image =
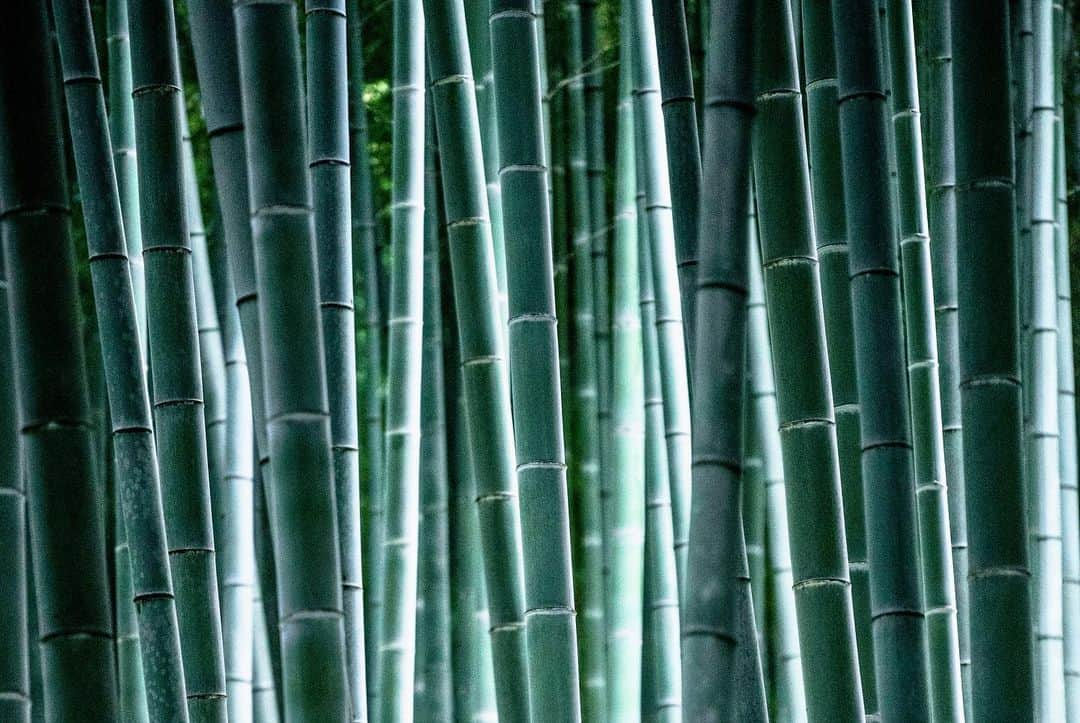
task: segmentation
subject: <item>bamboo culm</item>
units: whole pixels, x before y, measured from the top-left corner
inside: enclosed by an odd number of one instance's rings
[[[27,691],[34,702],[34,689],[43,691],[45,719],[114,719],[117,715],[114,644],[105,559],[105,540],[98,487],[94,479],[83,348],[78,324],[80,315],[69,226],[69,209],[62,151],[57,81],[50,48],[45,3],[16,4],[0,31],[0,198],[0,220],[7,277],[7,305],[18,412],[19,446],[25,471],[33,596],[36,611],[28,628],[38,654],[28,662],[40,673],[41,685]]]
[[[570,527],[555,300],[549,188],[541,83],[541,35],[534,12],[537,0],[491,0],[490,21],[493,67],[495,120],[499,147],[499,179],[503,204],[503,235],[506,255],[509,326],[510,383],[514,398],[513,422],[520,500],[522,548],[525,577],[525,628],[532,716],[539,719],[580,720],[579,676],[571,559]],[[631,549],[626,579],[619,577],[630,595],[634,589],[633,570],[641,570],[640,551],[635,567],[633,555],[635,511],[643,519],[643,494],[631,471],[625,479],[627,529],[625,539]],[[644,519],[637,532],[640,544]]]
[[[771,0],[757,3],[756,21],[774,30],[758,34],[755,44],[757,114],[753,135],[754,170],[766,303],[772,340],[780,435],[784,465],[793,575],[808,716],[810,721],[861,721],[864,716],[845,539],[836,438],[820,284],[818,277],[801,97],[799,92],[792,16],[788,0]]]
[[[459,312],[459,344],[469,439],[490,619],[489,626],[499,719],[510,721],[526,720],[530,712],[524,624],[524,577],[508,373],[504,353],[504,321],[497,303],[497,287],[480,138],[480,130],[466,30],[464,6],[460,0],[425,0],[431,74],[455,305]]]
[[[145,689],[146,714],[156,720],[186,720],[187,708],[176,606],[170,570],[160,484],[135,301],[129,270],[121,204],[114,167],[102,86],[96,56],[89,4],[55,3],[53,9],[60,48],[73,150],[82,194],[92,278],[112,427],[112,437],[123,524],[129,544],[129,558],[117,562],[129,565],[130,591],[137,612],[144,678],[136,683]]]
[[[234,7],[238,50],[258,306],[263,367],[265,418],[269,458],[274,460],[267,499],[277,581],[277,603],[285,716],[289,720],[344,720],[349,714],[338,536],[322,333],[318,311],[318,286],[309,183],[304,145],[288,140],[305,137],[296,8],[292,3],[240,2]]]

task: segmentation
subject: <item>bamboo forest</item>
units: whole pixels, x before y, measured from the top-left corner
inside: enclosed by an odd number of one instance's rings
[[[1080,285],[1080,0],[15,0],[0,20],[0,723],[639,723],[1080,723],[1080,466],[1076,392]]]

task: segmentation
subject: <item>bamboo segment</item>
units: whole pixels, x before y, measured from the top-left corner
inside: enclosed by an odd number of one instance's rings
[[[304,137],[302,91],[295,8],[292,3],[238,2],[235,7],[251,216],[260,324],[266,422],[269,458],[276,460],[267,496],[276,567],[284,706],[289,720],[342,720],[348,715],[349,703],[346,683],[340,563],[321,330],[318,317],[316,263],[304,145],[294,140]]]
[[[911,0],[897,0],[890,5],[887,13],[892,82],[892,113],[896,154],[900,244],[906,341],[921,562],[929,656],[931,711],[935,721],[964,721],[955,592],[942,419],[930,243],[923,171],[923,147],[916,70],[914,27]]]
[[[271,477],[269,449],[266,432],[263,372],[255,265],[246,161],[244,118],[242,114],[235,18],[230,5],[220,0],[190,0],[189,16],[203,111],[206,120],[235,302],[239,314],[251,389],[253,421],[257,446],[259,475],[267,486]],[[273,564],[259,566],[262,582],[262,597],[269,631],[278,631],[277,593]],[[271,634],[268,641],[276,691],[282,691],[280,641],[278,634]],[[266,560],[273,560],[269,538]]]
[[[684,0],[672,0],[666,4],[653,5],[669,176],[671,182],[675,240],[684,324],[691,330],[695,329],[695,281],[698,262],[698,220],[702,175],[698,128]],[[687,334],[689,369],[694,369],[695,334]]]
[[[683,659],[686,716],[692,720],[721,720],[737,717],[742,691],[732,685],[737,667],[738,625],[746,573],[741,507],[743,433],[742,424],[725,424],[725,419],[741,419],[744,400],[747,274],[747,201],[750,195],[750,145],[753,114],[753,7],[751,3],[718,1],[713,3],[710,29],[715,42],[706,53],[702,204],[695,307],[698,314],[694,395],[693,493],[691,500],[690,541],[684,592]],[[751,686],[764,688],[760,678]],[[650,234],[650,243],[657,243],[657,235]]]
[[[152,719],[186,719],[187,711],[178,622],[170,570],[157,462],[132,283],[129,275],[121,205],[114,168],[104,98],[96,56],[89,4],[55,3],[54,13],[65,80],[65,91],[76,164],[84,205],[91,270],[110,408],[123,525],[127,533],[130,557],[118,560],[119,565],[128,565],[130,592],[138,615],[138,640],[142,643],[143,679],[135,682],[135,689],[144,688],[145,700],[134,709],[145,707]]]
[[[267,579],[273,582],[274,578],[266,576],[264,568],[273,566],[272,551],[270,543],[270,525],[266,493],[268,483],[261,474],[270,468],[266,465],[255,464],[254,469],[254,534],[257,574],[255,580],[256,587],[253,593],[253,608],[255,631],[253,655],[253,677],[252,696],[254,717],[257,722],[276,723],[282,716],[282,697],[276,687],[275,671],[272,656],[272,642],[279,639],[266,608],[270,606],[263,588]],[[275,613],[273,620],[278,620]]]
[[[574,390],[573,430],[574,452],[573,488],[578,567],[575,596],[580,616],[579,649],[583,721],[607,720],[606,646],[604,641],[603,562],[599,445],[596,426],[591,421],[597,418],[597,350],[594,341],[594,306],[589,185],[587,163],[585,82],[583,76],[582,24],[580,3],[570,0],[565,5],[569,35],[567,92],[569,137],[568,144],[569,187],[572,242],[571,295],[574,317],[572,346],[574,351],[572,375]]]
[[[499,144],[499,181],[503,197],[503,234],[506,246],[509,323],[508,339],[517,463],[521,501],[521,528],[525,574],[525,620],[532,715],[539,719],[580,720],[577,648],[570,543],[569,510],[563,432],[547,166],[541,96],[539,34],[532,0],[492,0],[490,24],[495,84],[493,88]],[[643,497],[639,443],[626,449],[618,500],[611,500],[611,521],[619,541],[626,545],[623,567],[611,571],[622,587],[627,612],[640,611],[641,545],[643,541]],[[625,383],[640,385],[640,367],[628,355]],[[632,397],[626,402],[631,410],[642,408]]]
[[[184,192],[181,115],[182,109],[173,5],[170,0],[141,0],[130,5],[129,25],[131,33],[136,144],[140,151],[138,167],[143,253],[146,274],[149,352],[155,370],[152,377],[155,432],[160,458],[161,479],[170,562],[175,582],[189,714],[195,720],[224,720],[226,716],[224,663],[212,525],[202,385],[191,252]]]
[[[363,354],[362,377],[364,453],[360,456],[367,466],[361,469],[360,505],[361,509],[360,544],[363,555],[363,592],[366,686],[369,712],[375,709],[378,695],[378,629],[382,606],[381,544],[384,486],[383,446],[384,442],[382,384],[383,374],[379,278],[380,272],[375,249],[375,223],[372,194],[371,163],[368,147],[368,123],[364,100],[364,58],[359,0],[348,0],[346,13],[348,50],[351,198],[354,257],[358,260],[362,302]]]
[[[0,215],[7,279],[7,308],[13,356],[12,388],[17,389],[20,454],[25,468],[34,594],[36,634],[46,717],[53,720],[113,720],[117,715],[115,663],[100,500],[92,469],[91,442],[83,348],[79,333],[80,314],[69,229],[69,213],[55,71],[49,46],[45,4],[23,2],[12,6],[0,30]]]
[[[957,217],[957,251],[961,401],[965,431],[964,460],[969,528],[973,721],[987,719],[1034,720],[1032,645],[1030,627],[1021,623],[1030,619],[1028,556],[1026,545],[1021,443],[1021,404],[1019,384],[1016,263],[1011,141],[1012,123],[1009,106],[1008,4],[954,0],[952,9]]]
[[[351,705],[351,720],[365,720],[367,712],[360,506],[360,462],[357,400],[355,318],[353,303],[353,274],[347,57],[347,25],[345,0],[308,1],[305,5],[309,127],[308,162],[312,188],[319,281],[318,285],[331,430],[331,447],[340,549],[342,598],[344,613],[347,674]]]
[[[653,141],[664,136],[664,130],[651,0],[635,0],[632,39],[637,53],[634,76],[635,123],[637,139],[645,154],[644,178],[657,312],[658,349],[661,372],[677,565],[684,571],[679,580],[685,580],[690,509],[691,464],[690,413],[686,351],[674,243],[671,192],[667,171],[666,146]]]
[[[425,173],[423,376],[421,396],[421,507],[419,563],[419,594],[424,603],[418,607],[418,620],[416,678],[423,681],[423,687],[417,686],[417,719],[425,721],[452,721],[454,714],[451,660],[450,565],[448,507],[448,470],[443,359],[442,299],[440,254],[441,232],[436,143],[430,93],[427,93]]]
[[[466,34],[464,10],[461,0],[426,0],[425,11],[431,28],[429,53],[449,240],[455,304],[459,312],[459,341],[468,424],[469,448],[472,458],[490,618],[490,629],[499,718],[510,721],[525,720],[529,713],[528,682],[523,618],[525,608],[521,545],[508,378],[502,350],[503,322],[497,310],[495,269],[482,164],[479,127]]]
[[[832,6],[830,2],[809,2],[802,5],[803,53],[815,226],[831,383],[838,449],[845,527],[864,703],[868,713],[878,710],[873,664],[873,643],[870,606],[870,571],[867,559],[867,532],[864,513],[859,396],[856,383],[855,348],[849,273],[849,249],[843,189],[843,165],[841,156]]]
[[[749,225],[748,345],[751,368],[750,376],[753,428],[749,433],[760,448],[765,495],[768,562],[774,610],[771,630],[776,691],[776,719],[800,723],[807,719],[807,713],[792,575],[785,485],[771,352],[757,233],[757,217],[753,212]]]
[[[953,100],[950,0],[932,0],[927,10],[926,52],[930,59],[927,98],[924,114],[926,118],[925,167],[933,289],[938,352],[944,453],[944,474],[947,481],[948,503],[957,611],[959,650],[965,717],[971,720],[970,655],[968,576],[968,546],[959,383],[957,284],[956,275],[956,202],[954,153]]]
[[[772,30],[760,33],[755,42],[756,89],[758,113],[752,138],[766,300],[773,345],[780,436],[783,452],[795,597],[809,721],[861,721],[864,715],[845,541],[833,407],[811,211],[810,186],[790,7],[787,0],[771,0],[757,3],[756,21]]]

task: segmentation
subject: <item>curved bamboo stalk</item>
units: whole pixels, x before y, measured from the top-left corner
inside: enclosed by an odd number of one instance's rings
[[[506,248],[511,387],[514,391],[513,417],[521,504],[521,528],[525,574],[525,622],[532,715],[539,719],[580,720],[577,646],[571,561],[569,512],[563,432],[546,149],[541,84],[540,32],[535,14],[535,0],[492,0],[490,22],[494,78],[495,124],[500,144],[499,181],[503,197],[503,232]],[[626,506],[612,507],[613,523],[630,549],[623,578],[613,571],[630,601],[636,600],[634,570],[641,571],[640,551],[634,559],[634,522],[644,514],[639,462],[635,486],[633,453],[640,450],[640,443],[628,453],[626,475],[619,478]],[[627,359],[628,384],[634,384],[634,361]],[[641,545],[643,519],[635,530]]]
[[[1016,268],[1009,90],[1008,3],[953,0],[952,20],[957,216],[957,255],[961,399],[964,428],[979,431],[963,439],[967,514],[972,523],[969,530],[973,720],[995,717],[1029,721],[1035,716],[1031,628],[1020,621],[1030,620],[1030,594],[1023,491]]]
[[[114,647],[100,497],[94,479],[83,348],[79,331],[80,314],[69,225],[69,213],[55,75],[43,2],[14,5],[0,30],[0,214],[8,287],[8,317],[10,324],[21,455],[25,468],[34,592],[36,632],[46,716],[59,719],[115,720],[117,712]]]
[[[342,720],[349,713],[337,524],[321,328],[318,319],[316,263],[304,145],[296,140],[304,137],[302,87],[294,3],[241,2],[235,5],[251,216],[260,325],[266,420],[269,457],[275,461],[267,498],[276,566],[284,706],[289,720]]]
[[[147,290],[149,353],[154,369],[152,380],[155,437],[158,445],[169,556],[175,582],[189,714],[199,720],[223,720],[226,716],[224,663],[212,525],[203,397],[189,227],[186,215],[182,146],[182,109],[173,3],[169,0],[139,0],[128,7],[132,50],[133,91],[142,234]]]
[[[331,449],[337,514],[346,653],[346,668],[353,722],[367,719],[367,710],[360,505],[360,460],[357,397],[355,318],[353,302],[353,260],[352,249],[346,4],[344,0],[309,1],[305,3],[308,101],[308,163],[311,180],[319,280],[318,289],[331,428]]]
[[[425,0],[425,10],[429,26],[429,54],[450,249],[455,305],[459,311],[459,339],[469,436],[490,617],[491,644],[499,718],[509,721],[525,720],[529,713],[528,679],[523,618],[525,609],[520,524],[519,520],[508,378],[503,350],[504,323],[497,306],[494,253],[492,249],[480,143],[480,129],[472,83],[472,68],[467,46],[464,8],[460,0]]]
[[[173,594],[157,460],[134,295],[128,269],[123,220],[106,118],[104,97],[96,56],[89,4],[54,3],[53,9],[59,43],[70,126],[78,131],[71,134],[84,205],[91,272],[108,394],[122,515],[120,520],[130,541],[129,558],[116,561],[128,567],[130,590],[138,617],[143,679],[135,682],[135,688],[143,687],[145,697],[132,712],[146,705],[146,714],[157,720],[182,720],[188,715],[175,598]]]
[[[843,164],[841,155],[832,5],[829,1],[802,3],[803,52],[814,219],[830,372],[833,413],[835,419],[846,537],[864,703],[869,714],[878,710],[873,660],[870,601],[870,571],[867,559],[867,532],[864,513],[859,396],[856,383],[855,348],[849,273],[849,249],[843,188]]]
[[[758,2],[756,20],[773,30],[757,34],[755,57],[758,114],[753,135],[754,166],[766,301],[773,347],[780,435],[783,452],[794,586],[809,720],[862,720],[864,715],[846,550],[832,398],[811,208],[810,187],[790,6],[787,0]]]
[[[351,198],[354,257],[358,263],[358,278],[362,291],[363,358],[362,377],[364,451],[360,459],[367,464],[361,470],[360,506],[361,510],[360,543],[363,559],[362,568],[366,685],[369,712],[377,708],[379,643],[378,626],[381,618],[382,592],[381,532],[385,489],[384,479],[383,380],[380,295],[380,271],[376,255],[371,162],[368,147],[368,124],[364,98],[364,54],[359,0],[348,0],[346,14],[348,50]]]

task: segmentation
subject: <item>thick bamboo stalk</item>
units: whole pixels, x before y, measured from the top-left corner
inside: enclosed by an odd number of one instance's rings
[[[750,196],[750,140],[754,114],[753,89],[754,8],[750,2],[713,2],[710,30],[713,41],[706,54],[702,203],[699,254],[695,291],[697,313],[694,418],[697,429],[693,446],[693,491],[691,500],[690,541],[683,600],[683,661],[686,716],[693,720],[723,720],[748,711],[734,702],[745,697],[734,684],[743,589],[749,594],[741,512],[741,484],[743,472],[743,431],[741,423],[725,423],[726,419],[741,420],[745,390],[748,200]],[[656,244],[660,236],[652,232],[649,243]],[[642,133],[638,141],[644,145],[649,139]],[[763,687],[760,677],[751,687]]]
[[[524,591],[521,542],[508,379],[503,340],[504,320],[497,305],[495,268],[481,153],[480,130],[466,35],[464,7],[460,0],[425,0],[425,12],[431,29],[429,53],[452,270],[455,307],[459,310],[459,342],[478,515],[490,618],[490,631],[499,718],[509,721],[524,720],[528,716],[529,698],[524,627]]]
[[[580,615],[579,653],[583,720],[606,720],[606,647],[604,641],[603,560],[599,446],[597,427],[592,421],[597,418],[597,351],[594,339],[594,280],[591,241],[590,201],[587,163],[585,82],[582,68],[583,64],[581,8],[577,0],[569,0],[565,6],[569,43],[567,62],[568,144],[569,187],[572,245],[570,294],[573,307],[573,363],[574,411],[572,429],[574,467],[571,480],[573,496],[578,558],[575,597]]]
[[[318,289],[308,173],[305,160],[303,107],[298,36],[295,32],[296,8],[292,3],[239,2],[235,6],[247,165],[261,340],[265,414],[269,457],[275,461],[267,496],[276,570],[284,705],[289,720],[343,720],[349,713],[337,524],[322,338],[317,305]]]
[[[365,658],[368,710],[375,710],[378,693],[378,627],[381,617],[382,594],[381,555],[381,535],[384,492],[383,365],[382,356],[380,290],[380,270],[376,255],[371,162],[368,147],[368,124],[364,98],[364,54],[359,0],[348,0],[346,13],[348,50],[351,198],[353,244],[353,254],[358,266],[357,278],[361,287],[359,312],[362,317],[364,363],[361,368],[363,445],[360,496],[361,518],[360,532],[362,556]]]
[[[790,6],[787,0],[758,2],[756,20],[773,30],[757,35],[755,58],[758,115],[753,136],[754,163],[766,300],[773,346],[780,435],[786,484],[794,586],[809,720],[861,720],[864,714],[845,541],[835,429],[820,284],[818,278],[801,97]]]
[[[956,265],[956,200],[954,150],[951,20],[951,0],[932,0],[926,11],[926,52],[929,57],[928,88],[923,91],[926,98],[925,171],[933,289],[939,365],[938,369],[943,431],[944,473],[947,484],[949,518],[957,610],[959,653],[965,717],[971,720],[970,653],[968,578],[968,545],[959,382],[959,355]]]
[[[832,6],[830,2],[809,2],[802,5],[804,77],[815,228],[830,371],[833,411],[835,419],[846,537],[864,703],[869,714],[877,711],[877,697],[873,666],[873,643],[870,606],[870,572],[867,560],[867,533],[864,514],[859,393],[856,384],[854,337],[849,272],[849,249],[843,188],[843,164],[841,156]]]
[[[749,228],[748,344],[749,348],[753,430],[748,432],[760,449],[763,482],[765,489],[767,548],[773,611],[770,631],[776,702],[776,719],[800,723],[807,719],[807,712],[793,587],[785,484],[771,351],[757,232],[757,218],[752,206]]]
[[[245,141],[245,125],[242,111],[235,17],[230,4],[224,0],[191,0],[189,16],[196,67],[200,83],[200,96],[209,136],[212,159],[235,301],[239,314],[251,389],[253,421],[257,446],[259,476],[267,486],[271,480],[270,457],[266,431],[262,352],[249,195]],[[277,593],[271,539],[267,539],[266,559],[271,564],[259,566],[262,583],[262,597],[269,630],[278,631]],[[282,692],[280,637],[273,633],[268,639],[276,691]]]
[[[144,687],[145,706],[152,719],[185,719],[187,711],[178,622],[170,570],[157,461],[132,282],[129,274],[122,213],[105,110],[104,95],[97,63],[89,4],[54,4],[54,15],[60,48],[72,142],[82,195],[97,318],[109,401],[123,528],[130,543],[128,557],[117,562],[128,567],[127,586],[137,609],[143,676],[133,687]]]
[[[309,0],[305,3],[309,133],[308,138],[308,163],[312,189],[319,281],[318,290],[331,429],[331,449],[337,514],[347,669],[352,721],[366,720],[367,712],[360,506],[360,459],[357,398],[355,318],[353,302],[353,272],[347,52],[347,24],[345,0]]]
[[[631,39],[637,52],[633,79],[636,137],[645,155],[644,178],[649,226],[649,240],[653,265],[654,289],[656,294],[658,347],[663,395],[677,566],[683,571],[679,580],[685,580],[690,516],[691,455],[689,387],[684,329],[677,272],[671,195],[665,145],[658,141],[664,136],[664,123],[661,106],[660,85],[651,0],[635,0],[634,24]]]
[[[525,626],[533,716],[539,719],[579,720],[578,660],[571,560],[569,509],[563,431],[547,164],[541,84],[540,34],[535,15],[535,0],[492,0],[490,20],[496,121],[499,144],[499,181],[503,197],[503,234],[506,250],[509,327],[510,380],[514,395],[513,416],[521,512],[521,528],[525,574]],[[620,499],[611,506],[613,527],[626,546],[625,577],[618,575],[631,611],[640,595],[641,546],[643,531],[643,500],[640,462],[635,466],[634,456],[641,444],[627,451],[625,476],[620,475]],[[640,384],[640,366],[627,357],[626,384],[634,384],[635,370]],[[627,403],[632,409],[642,406],[632,400]]]
[[[1017,287],[1011,140],[1012,120],[1009,105],[1008,7],[1005,2],[952,1],[952,20],[957,216],[957,255],[961,401],[965,431],[964,461],[969,532],[973,719],[1033,720],[1035,715],[1031,629],[1021,621],[1030,620],[1030,584],[1025,530],[1017,314]]]
[[[153,365],[152,396],[170,562],[175,582],[189,714],[197,720],[224,720],[226,716],[224,664],[211,513],[202,383],[191,252],[184,190],[181,116],[182,108],[173,4],[170,0],[142,0],[130,4],[129,25],[131,34],[136,143],[140,151],[138,167],[140,211],[147,290],[149,353]]]
[[[690,329],[695,329],[695,280],[698,262],[698,221],[702,176],[699,136],[684,0],[673,0],[668,3],[653,5],[669,176],[671,182],[675,240],[684,324]],[[695,338],[693,333],[687,335],[689,368],[694,369]]]
[[[442,241],[436,143],[430,91],[426,101],[424,212],[424,305],[421,407],[421,464],[419,578],[418,589],[423,606],[418,606],[416,679],[424,684],[416,686],[416,710],[419,720],[436,722],[453,720],[453,681],[451,661],[450,564],[448,509],[448,470],[443,359],[443,340],[440,247]]]
[[[894,0],[887,9],[892,85],[891,102],[896,156],[902,288],[906,329],[906,344],[920,550],[929,657],[931,711],[935,721],[964,721],[954,577],[942,419],[930,243],[925,188],[920,105],[917,86],[913,10],[910,0]]]
[[[42,2],[13,5],[0,31],[0,219],[8,283],[7,306],[14,370],[11,387],[17,390],[20,453],[25,469],[37,631],[30,632],[39,654],[45,718],[113,720],[117,714],[114,646],[99,492],[94,479],[83,348],[79,332],[79,307],[69,229],[69,209],[62,151],[57,82],[48,36],[46,8]]]

